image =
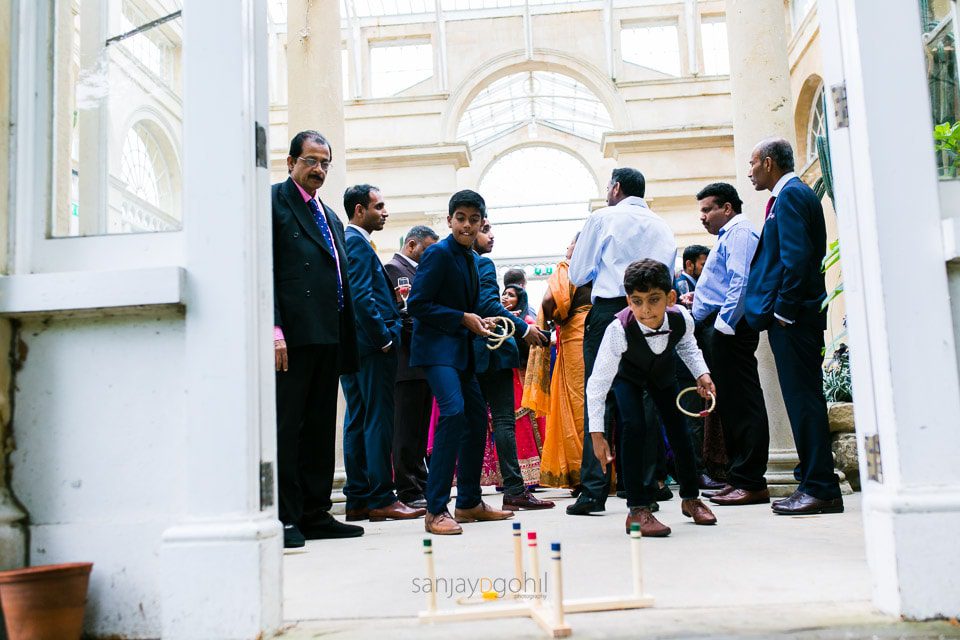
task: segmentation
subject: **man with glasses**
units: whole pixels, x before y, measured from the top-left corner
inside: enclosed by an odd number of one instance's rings
[[[277,449],[279,517],[284,526],[284,548],[303,547],[306,539],[355,537],[363,535],[363,528],[339,522],[330,515],[335,456],[337,392],[340,374],[357,372],[359,360],[352,300],[349,286],[343,225],[334,212],[319,199],[319,188],[323,185],[332,156],[332,148],[326,138],[316,131],[302,131],[292,139],[287,160],[289,179],[272,187],[273,249],[277,427]]]

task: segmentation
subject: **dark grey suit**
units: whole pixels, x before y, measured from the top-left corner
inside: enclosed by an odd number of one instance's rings
[[[421,368],[409,366],[413,320],[405,311],[401,313],[403,320],[394,398],[394,425],[393,458],[396,491],[399,499],[407,503],[424,498],[427,475],[425,459],[431,409],[432,393]],[[413,284],[417,269],[399,253],[384,265],[390,285],[396,288],[399,277],[407,277]]]

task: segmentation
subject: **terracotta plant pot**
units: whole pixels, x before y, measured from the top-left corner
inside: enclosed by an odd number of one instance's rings
[[[0,572],[0,598],[9,640],[77,640],[81,637],[88,584],[92,563],[70,563],[66,564],[39,566]]]

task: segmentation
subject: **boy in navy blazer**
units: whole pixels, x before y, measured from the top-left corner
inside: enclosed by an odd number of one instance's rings
[[[800,461],[798,490],[787,499],[773,502],[772,508],[776,514],[793,515],[843,512],[843,505],[837,476],[834,472],[822,376],[823,332],[826,326],[826,312],[820,308],[826,296],[821,264],[826,248],[825,222],[819,198],[794,172],[793,150],[785,139],[768,139],[759,143],[752,153],[749,176],[757,191],[770,190],[762,233],[751,267],[744,302],[744,316],[749,325],[758,331],[767,330],[770,346],[774,356],[784,400]]]
[[[408,301],[409,314],[414,318],[410,365],[422,367],[439,408],[440,416],[435,432],[426,490],[427,510],[424,528],[430,533],[446,535],[463,533],[459,523],[512,518],[512,512],[493,509],[481,500],[480,477],[487,425],[486,407],[474,373],[473,339],[490,335],[492,320],[483,316],[496,315],[479,301],[480,287],[474,243],[486,213],[484,199],[474,191],[465,190],[454,194],[449,201],[447,221],[452,233],[446,238],[428,248],[424,253]],[[457,474],[456,520],[450,516],[447,508],[455,467]]]
[[[377,188],[365,184],[351,187],[344,193],[344,204],[349,220],[345,235],[349,282],[353,293],[356,329],[360,358],[360,367],[357,373],[342,376],[341,381],[347,406],[344,427],[343,453],[347,478],[344,491],[347,500],[346,519],[351,521],[364,520],[410,519],[424,515],[425,509],[413,509],[398,500],[394,490],[392,471],[392,447],[394,420],[393,393],[398,364],[397,353],[401,337],[401,319],[394,300],[394,295],[370,235],[382,229],[388,216],[382,195]]]

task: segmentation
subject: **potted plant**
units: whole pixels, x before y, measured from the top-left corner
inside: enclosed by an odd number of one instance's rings
[[[69,563],[65,564],[39,566],[0,572],[0,597],[8,640],[79,640],[82,634],[84,613],[89,577],[93,563]]]

